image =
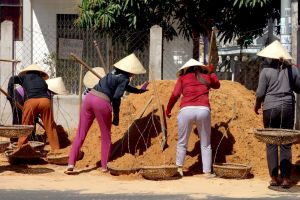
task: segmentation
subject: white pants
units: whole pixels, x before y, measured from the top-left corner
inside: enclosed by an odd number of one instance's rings
[[[210,173],[211,171],[212,160],[211,137],[211,117],[209,108],[201,106],[188,106],[181,109],[177,117],[178,123],[178,140],[177,145],[176,166],[183,166],[184,161],[188,144],[189,137],[192,130],[193,123],[196,123],[197,128],[200,140],[201,155],[202,159],[203,169],[203,173]]]

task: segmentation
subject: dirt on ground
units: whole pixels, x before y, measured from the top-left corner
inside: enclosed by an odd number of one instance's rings
[[[128,94],[122,100],[120,111],[120,122],[119,126],[112,126],[112,156],[109,165],[112,168],[122,170],[134,169],[146,166],[169,165],[174,165],[176,158],[177,130],[177,115],[179,111],[179,100],[173,108],[171,118],[166,118],[166,134],[167,138],[166,147],[162,148],[163,135],[160,118],[160,104],[166,107],[176,81],[169,81],[165,80],[161,81],[150,82],[148,87],[149,91],[142,94]],[[252,177],[257,177],[263,179],[269,179],[266,157],[265,144],[258,141],[254,136],[254,128],[263,128],[262,119],[262,114],[256,115],[253,110],[255,98],[254,91],[246,89],[244,86],[236,82],[226,81],[221,81],[221,88],[217,90],[210,89],[210,94],[211,114],[212,120],[211,124],[212,132],[211,136],[213,153],[213,163],[237,163],[250,165],[252,168],[251,173]],[[97,123],[95,120],[88,133],[85,141],[81,149],[84,153],[84,158],[76,163],[76,170],[93,169],[100,166],[101,154],[101,134]],[[184,169],[185,175],[202,174],[201,163],[200,143],[196,128],[194,127],[189,139],[187,154],[184,165]],[[300,162],[300,145],[296,143],[293,147],[293,164]],[[74,138],[75,130],[68,133],[70,139]],[[145,107],[151,98],[153,98],[149,105]],[[294,167],[292,175],[296,174]],[[68,151],[70,146],[64,148]],[[128,175],[133,177],[136,178],[136,175]],[[61,132],[66,132],[61,128]]]
[[[169,165],[174,165],[176,158],[177,130],[177,115],[179,111],[179,105],[180,101],[173,107],[171,118],[166,118],[167,138],[166,146],[163,151],[161,145],[163,139],[159,115],[159,103],[166,106],[176,81],[165,81],[159,81],[151,82],[148,87],[149,91],[142,94],[131,94],[122,100],[120,115],[120,125],[112,127],[112,158],[109,164],[111,168],[123,170],[132,169],[146,166]],[[252,168],[251,172],[253,176],[265,179],[269,177],[268,174],[265,149],[265,144],[258,141],[254,136],[254,128],[263,128],[262,119],[262,115],[256,115],[253,110],[255,98],[255,92],[247,89],[242,85],[238,83],[229,81],[221,81],[221,86],[219,90],[210,90],[211,117],[213,160],[214,163],[237,163],[250,165]],[[99,165],[101,144],[100,145],[101,138],[99,128],[96,120],[92,126],[83,145],[82,149],[85,153],[83,160],[77,162],[76,168],[93,167]],[[202,173],[201,168],[201,162],[200,143],[195,126],[189,138],[187,154],[184,165],[184,170],[186,175],[192,175]],[[299,162],[300,158],[299,143],[293,146],[293,163]],[[138,117],[151,97],[154,97],[140,119]],[[155,94],[157,93],[159,98]]]

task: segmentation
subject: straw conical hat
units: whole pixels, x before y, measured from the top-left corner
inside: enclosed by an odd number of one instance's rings
[[[187,70],[189,67],[196,66],[205,66],[203,62],[198,61],[194,59],[191,59],[185,63],[181,68],[179,68],[176,74],[177,76],[178,77],[182,72],[183,71]]]
[[[143,66],[139,60],[135,55],[136,54],[130,54],[113,65],[117,68],[124,71],[134,74],[142,74],[146,73],[146,71]]]
[[[88,71],[85,75],[83,79],[83,84],[84,82],[85,87],[89,88],[93,88],[99,81],[100,79],[96,76],[90,71]],[[104,68],[100,67],[96,67],[91,69],[93,69],[93,71],[94,71],[102,78],[106,75],[105,72]]]
[[[48,89],[56,94],[64,95],[69,93],[68,92],[65,87],[64,83],[61,77],[56,77],[58,78],[54,78],[46,80],[47,86],[48,84]]]
[[[270,58],[277,59],[281,58],[289,60],[292,59],[292,58],[288,52],[279,41],[276,40],[269,45],[259,52],[257,54],[258,56]]]
[[[41,72],[42,77],[46,80],[50,77],[49,76],[45,71],[43,71],[41,67],[36,64],[32,64],[26,67],[27,68],[22,69],[18,75],[21,76],[25,75],[27,72],[32,71],[37,71]]]

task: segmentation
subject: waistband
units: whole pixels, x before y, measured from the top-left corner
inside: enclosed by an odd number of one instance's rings
[[[90,92],[95,96],[102,98],[102,99],[107,101],[110,102],[110,101],[109,97],[105,94],[94,89],[93,88]]]

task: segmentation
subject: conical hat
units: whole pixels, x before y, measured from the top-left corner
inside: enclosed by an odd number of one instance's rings
[[[135,55],[136,54],[130,54],[113,65],[117,68],[124,71],[134,74],[142,74],[146,73],[146,71],[143,66],[139,60]]]
[[[178,77],[182,72],[183,71],[187,70],[189,67],[196,66],[205,66],[203,62],[198,61],[194,59],[191,59],[185,63],[181,68],[179,68],[176,74],[177,76]]]
[[[58,78],[54,78],[46,80],[47,86],[48,84],[48,89],[56,94],[64,95],[69,93],[68,92],[65,87],[64,83],[61,77],[56,77]]]
[[[88,71],[85,75],[83,79],[83,84],[84,82],[85,87],[89,88],[93,88],[99,81],[100,79],[96,76],[90,71]],[[93,71],[94,71],[102,78],[106,75],[105,72],[104,68],[100,67],[96,67],[91,69],[93,69]]]
[[[269,45],[259,52],[257,54],[258,56],[270,58],[277,59],[282,58],[288,60],[292,59],[292,58],[288,52],[279,41],[276,40]]]
[[[36,64],[32,64],[28,66],[20,71],[18,75],[21,76],[25,75],[27,72],[32,71],[37,71],[41,73],[42,77],[46,80],[50,77],[49,76],[45,71],[43,71],[41,67]]]

